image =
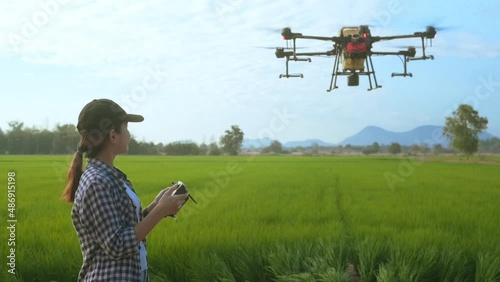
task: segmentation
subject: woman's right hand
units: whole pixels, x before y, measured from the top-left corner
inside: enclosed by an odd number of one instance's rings
[[[156,208],[161,210],[165,217],[166,216],[173,215],[179,211],[186,201],[188,197],[188,193],[184,194],[174,195],[173,194],[177,188],[177,186],[173,186],[165,192],[158,201]]]

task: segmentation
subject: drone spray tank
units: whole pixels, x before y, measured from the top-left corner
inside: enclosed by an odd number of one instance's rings
[[[348,86],[359,86],[359,75],[357,72],[364,72],[364,66],[367,55],[367,47],[366,40],[369,35],[369,29],[365,26],[359,26],[357,27],[345,27],[341,29],[340,34],[341,37],[344,37],[349,39],[346,43],[346,45],[342,53],[342,68],[343,72],[352,72],[348,77]]]

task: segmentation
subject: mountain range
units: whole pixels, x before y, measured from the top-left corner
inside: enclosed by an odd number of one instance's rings
[[[345,145],[349,144],[353,146],[366,146],[377,142],[381,145],[388,145],[394,142],[404,146],[410,146],[414,144],[423,144],[425,143],[431,146],[435,144],[440,144],[445,147],[449,147],[449,142],[442,134],[444,126],[424,125],[409,131],[401,132],[395,132],[386,130],[376,126],[367,126],[355,135],[349,137],[338,143],[330,143],[317,139],[309,139],[301,141],[294,141],[282,143],[282,146],[286,148],[301,147],[310,147],[316,144],[320,146],[332,146]],[[244,139],[243,142],[242,147],[246,149],[257,148],[263,148],[269,146],[273,140],[266,138],[259,139]],[[484,132],[479,135],[481,140],[486,140],[495,137],[491,134]]]

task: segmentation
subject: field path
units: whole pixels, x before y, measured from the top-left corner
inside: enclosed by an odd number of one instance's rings
[[[333,186],[335,197],[335,207],[337,211],[340,222],[343,228],[342,233],[346,243],[347,243],[347,249],[354,249],[354,243],[352,234],[351,225],[348,217],[346,213],[345,201],[343,201],[343,193],[341,190],[340,179],[337,174],[334,181]],[[353,263],[349,262],[347,265],[346,274],[348,282],[360,282],[362,281],[357,271],[356,267]],[[349,260],[353,260],[350,257]]]

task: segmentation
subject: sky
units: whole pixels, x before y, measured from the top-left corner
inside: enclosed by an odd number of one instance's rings
[[[2,0],[0,7],[0,128],[6,132],[9,120],[24,122],[25,126],[53,130],[57,124],[76,124],[78,115],[85,104],[96,98],[113,99],[129,113],[142,114],[145,122],[129,125],[130,132],[140,141],[168,143],[183,140],[205,143],[218,140],[231,125],[238,125],[247,138],[268,138],[282,142],[317,139],[333,143],[339,142],[369,126],[378,126],[390,131],[403,132],[422,125],[444,125],[446,118],[462,103],[471,105],[489,120],[487,132],[500,137],[500,37],[495,32],[499,26],[500,3],[494,0],[478,1],[392,0],[386,1],[338,1],[316,0],[305,1],[223,0],[164,1],[156,0],[133,1],[47,0]],[[436,60],[414,61],[407,64],[413,78],[391,77],[391,72],[402,72],[403,66],[398,57],[372,57],[380,89],[368,91],[368,77],[360,77],[359,87],[348,87],[346,77],[339,77],[337,90],[328,92],[334,58],[312,58],[312,62],[290,62],[290,72],[303,74],[304,78],[278,79],[285,70],[285,60],[276,58],[273,49],[260,48],[286,46],[280,35],[280,29],[287,26],[305,35],[337,36],[341,26],[357,26],[368,23],[374,36],[409,34],[424,30],[428,24],[438,26],[438,33],[432,43],[427,42],[426,53],[434,55]],[[398,51],[398,46],[420,45],[419,38],[376,43],[373,51]],[[332,49],[331,42],[297,40],[298,46],[306,47],[307,52],[322,52]]]

